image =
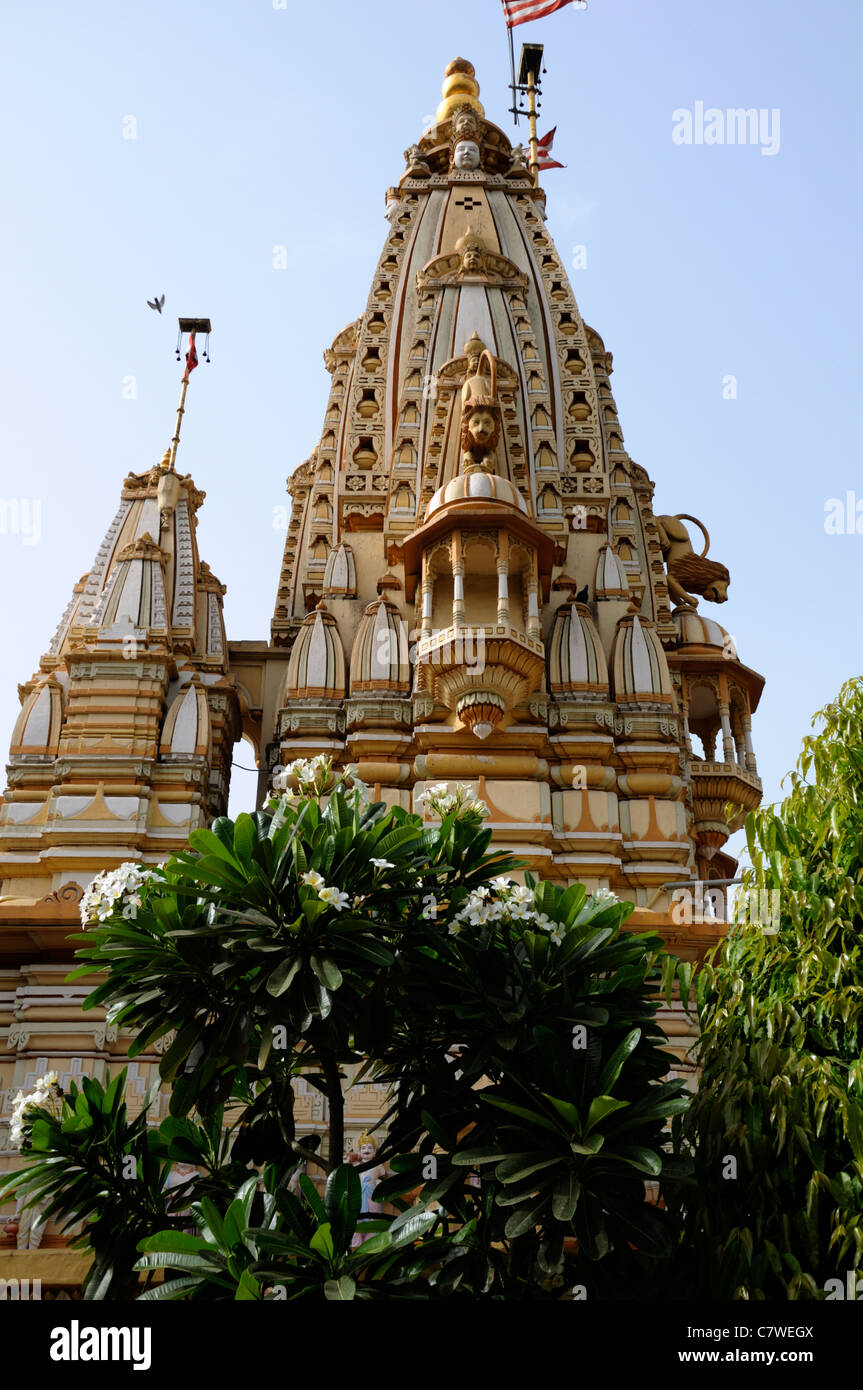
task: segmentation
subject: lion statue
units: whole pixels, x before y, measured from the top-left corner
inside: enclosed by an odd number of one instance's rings
[[[727,601],[727,590],[730,579],[729,570],[723,564],[707,558],[710,542],[709,534],[703,524],[696,517],[686,514],[673,516],[663,515],[656,518],[663,558],[666,564],[669,593],[679,605],[697,609],[698,601],[689,590],[693,591],[711,602],[720,603]],[[704,551],[699,555],[695,554],[684,520],[690,521],[700,528],[705,538]]]

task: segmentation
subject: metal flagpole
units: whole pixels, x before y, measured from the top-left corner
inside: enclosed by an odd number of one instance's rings
[[[211,325],[209,319],[184,319],[179,320],[181,338],[184,333],[189,333],[189,350],[186,357],[186,368],[182,378],[180,400],[177,412],[176,428],[173,438],[168,469],[173,472],[179,443],[182,420],[185,410],[185,400],[191,371],[197,363],[197,357],[195,343],[197,333],[203,333],[209,336]]]
[[[517,128],[519,121],[518,100],[518,96],[516,84],[516,75],[513,31],[512,26],[508,26],[508,32],[511,66],[511,88],[513,104],[511,110],[514,117],[514,123]]]
[[[529,68],[527,76],[528,113],[529,128],[530,166],[535,188],[539,183],[539,165],[536,94],[537,94],[536,75],[533,68]]]

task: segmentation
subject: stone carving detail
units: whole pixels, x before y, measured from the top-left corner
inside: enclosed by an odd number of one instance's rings
[[[123,500],[97,554],[96,560],[87,580],[77,615],[78,622],[82,624],[89,622],[97,603],[117,537],[132,505],[131,500]]]
[[[223,647],[217,594],[209,594],[208,633],[208,651],[216,656],[223,656]]]
[[[689,590],[701,595],[709,601],[719,603],[727,601],[727,587],[731,580],[728,568],[720,563],[706,558],[709,550],[710,540],[706,527],[696,518],[687,514],[678,514],[674,516],[663,515],[656,518],[662,554],[668,573],[668,589],[671,597],[683,607],[697,608],[698,601]],[[690,520],[701,529],[705,540],[704,550],[697,556],[694,551],[684,520]]]
[[[174,604],[172,622],[173,627],[190,628],[194,625],[194,589],[195,581],[191,532],[186,500],[182,499],[178,504],[175,513],[177,557]]]
[[[432,170],[419,145],[411,145],[404,153],[406,165],[404,177],[408,178],[425,179],[429,178]]]
[[[67,630],[77,602],[77,596],[73,595],[65,609],[49,646],[48,654],[55,657],[59,654],[63,638]]]
[[[596,715],[596,722],[602,727],[606,727],[617,735],[627,736],[632,732],[633,719],[616,717],[611,711],[599,711]]]
[[[461,431],[462,471],[466,474],[477,471],[494,472],[494,456],[500,437],[500,404],[497,393],[497,377],[495,360],[475,333],[465,348],[470,374],[465,381],[461,393]]]
[[[437,257],[428,263],[417,275],[417,289],[420,296],[430,290],[470,283],[493,285],[506,289],[526,290],[529,278],[509,258],[491,250],[480,235],[471,226],[456,243],[454,251]]]
[[[82,886],[73,881],[62,886],[53,892],[43,897],[40,901],[47,904],[55,903],[59,904],[64,903],[78,904],[82,900],[84,892]]]

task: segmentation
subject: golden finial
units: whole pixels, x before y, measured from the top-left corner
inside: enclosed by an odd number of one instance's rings
[[[169,444],[162,457],[158,466],[161,470],[169,470],[170,464],[172,449]]]
[[[439,125],[449,119],[459,107],[469,106],[481,117],[485,116],[484,108],[479,99],[479,85],[476,80],[474,67],[468,60],[457,58],[448,64],[442,86],[443,99],[436,111],[436,120]]]

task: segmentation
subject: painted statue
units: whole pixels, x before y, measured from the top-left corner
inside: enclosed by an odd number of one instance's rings
[[[381,1203],[374,1200],[373,1194],[376,1187],[388,1173],[387,1166],[381,1162],[361,1170],[359,1174],[361,1186],[361,1215],[376,1215],[382,1210]],[[377,1147],[370,1135],[364,1133],[360,1136],[355,1154],[349,1155],[349,1160],[361,1164],[369,1164],[376,1157]],[[358,1233],[352,1238],[352,1248],[360,1245],[368,1236]]]
[[[495,360],[475,333],[465,348],[468,364],[468,374],[461,390],[461,431],[462,471],[467,474],[476,471],[495,472],[495,452],[500,436],[500,409],[497,397],[497,372]]]

